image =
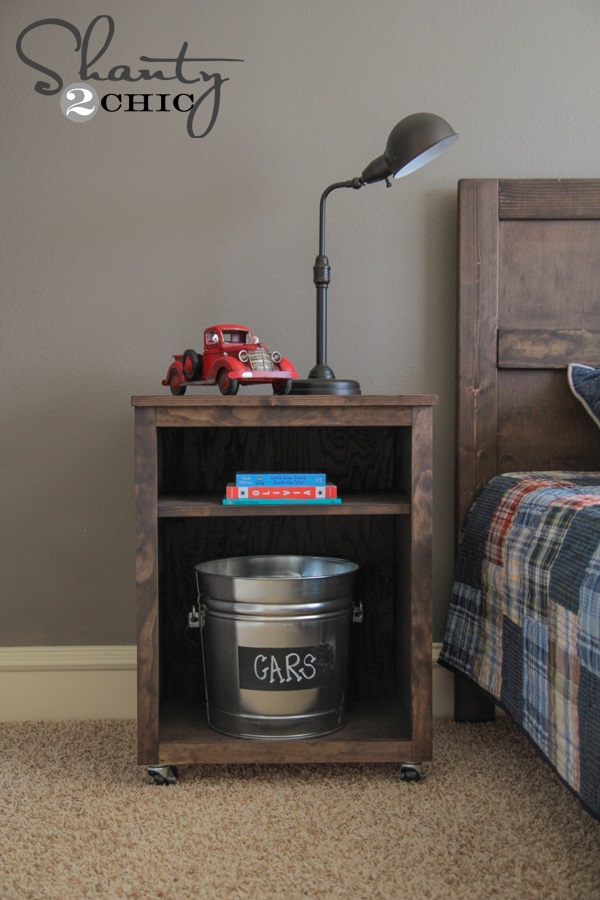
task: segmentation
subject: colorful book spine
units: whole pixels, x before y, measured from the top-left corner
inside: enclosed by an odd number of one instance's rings
[[[241,487],[231,483],[226,486],[226,498],[233,499],[280,499],[295,500],[337,498],[337,486],[328,482],[325,486],[283,486],[271,487],[263,485],[257,486]]]
[[[221,501],[223,505],[241,506],[244,505],[248,506],[257,505],[293,505],[297,506],[306,505],[334,505],[343,503],[340,498],[310,499],[238,499],[226,498]]]
[[[323,473],[273,473],[236,473],[236,483],[237,487],[262,486],[295,487],[304,486],[326,486],[326,475]]]

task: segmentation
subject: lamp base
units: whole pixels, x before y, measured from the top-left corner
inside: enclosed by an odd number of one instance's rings
[[[347,379],[329,378],[309,377],[306,379],[293,379],[290,394],[293,395],[360,395],[361,391],[359,382]]]

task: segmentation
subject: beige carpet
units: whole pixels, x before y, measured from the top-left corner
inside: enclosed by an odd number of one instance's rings
[[[396,766],[242,766],[181,768],[179,783],[172,788],[146,784],[145,770],[135,765],[135,726],[132,722],[0,725],[0,898],[24,898],[305,898],[478,898],[578,898],[600,897],[600,827],[559,782],[516,729],[505,721],[477,726],[438,721],[435,730],[435,761],[428,766],[428,778],[417,786],[398,782]]]

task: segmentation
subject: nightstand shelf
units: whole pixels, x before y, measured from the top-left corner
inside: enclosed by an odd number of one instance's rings
[[[313,739],[283,741],[261,740],[242,740],[220,734],[208,726],[203,704],[184,702],[170,702],[162,709],[159,741],[161,756],[159,763],[174,765],[190,763],[219,763],[354,762],[361,761],[394,762],[411,758],[412,747],[409,717],[397,701],[392,699],[371,701],[350,705],[347,726],[333,734]]]
[[[341,505],[321,506],[293,505],[252,506],[252,515],[281,516],[307,515],[322,516],[365,515],[410,515],[410,502],[405,495],[383,493],[376,494],[343,495],[343,501]],[[160,518],[177,517],[211,516],[249,516],[249,506],[222,506],[222,494],[182,496],[172,495],[158,497],[157,513]]]

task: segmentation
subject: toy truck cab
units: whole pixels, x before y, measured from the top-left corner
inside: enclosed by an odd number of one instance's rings
[[[188,384],[203,385],[217,385],[223,395],[235,395],[241,385],[270,383],[275,394],[286,394],[290,391],[292,380],[297,374],[291,362],[276,351],[271,353],[246,326],[231,324],[221,324],[207,328],[204,333],[204,344],[202,354],[190,349],[179,355],[175,355],[163,384],[169,386],[173,394],[181,396],[185,393]]]

